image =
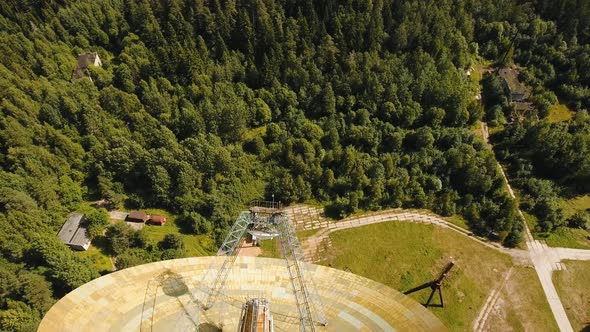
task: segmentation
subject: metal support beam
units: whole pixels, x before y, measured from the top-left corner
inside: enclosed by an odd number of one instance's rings
[[[407,295],[421,290],[427,288],[431,288],[431,293],[427,301],[424,305],[425,307],[429,306],[433,298],[435,293],[439,292],[440,304],[437,306],[444,307],[444,305],[441,286],[443,282],[448,276],[455,263],[454,261],[450,261],[445,268],[439,277],[433,281],[426,283],[416,287],[404,292],[405,295]]]
[[[298,311],[300,318],[300,331],[315,331],[315,322],[325,326],[327,323],[327,318],[324,312],[322,304],[308,269],[307,265],[304,261],[304,254],[292,224],[289,222],[288,218],[281,214],[275,214],[272,218],[274,223],[278,226],[280,235],[281,249],[287,264],[296,301]]]
[[[226,256],[219,268],[215,261],[209,269],[208,273],[212,271],[217,273],[216,277],[205,301],[203,307],[206,311],[212,307],[221,291],[229,273],[237,256],[237,252],[239,249],[239,245],[243,238],[249,225],[252,223],[252,217],[250,212],[242,212],[236,220],[217,253],[217,256]]]

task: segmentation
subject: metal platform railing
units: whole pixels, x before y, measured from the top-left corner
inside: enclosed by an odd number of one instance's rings
[[[281,202],[279,201],[271,201],[259,200],[255,200],[251,202],[250,201],[249,208],[256,207],[271,209],[275,209],[280,210],[282,206]]]

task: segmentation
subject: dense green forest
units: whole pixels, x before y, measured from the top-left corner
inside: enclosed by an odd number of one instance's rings
[[[273,0],[161,0],[27,1],[7,0],[0,3],[0,331],[32,331],[56,298],[99,275],[95,268],[59,242],[56,235],[67,214],[84,202],[104,198],[115,206],[124,203],[130,207],[160,207],[176,213],[189,230],[221,238],[241,208],[250,200],[274,197],[284,203],[314,201],[327,205],[327,213],[340,218],[357,210],[396,207],[427,208],[446,216],[462,214],[474,232],[513,247],[521,240],[521,226],[492,153],[470,128],[481,119],[499,120],[511,111],[502,90],[481,105],[466,71],[481,56],[500,64],[515,62],[527,67],[522,79],[533,88],[537,121],[508,127],[502,157],[518,156],[525,179],[532,172],[568,184],[579,184],[588,179],[587,143],[590,123],[584,110],[590,103],[590,6],[585,1],[399,0],[295,1]],[[167,236],[147,259],[143,236],[121,225],[111,226],[105,231],[111,253],[120,256],[119,267],[182,255],[182,244],[176,236]],[[551,125],[544,123],[545,107],[558,96],[580,112],[571,123]],[[104,66],[88,68],[87,79],[71,80],[78,54],[97,51]],[[106,225],[103,212],[96,212],[93,235],[99,235]],[[519,143],[535,147],[520,156]],[[556,144],[545,145],[549,134]]]

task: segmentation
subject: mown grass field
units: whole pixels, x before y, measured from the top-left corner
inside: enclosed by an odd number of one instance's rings
[[[558,271],[554,272],[553,276],[553,280],[572,326],[575,331],[590,331],[590,281],[590,262],[586,261],[565,261],[566,270]]]
[[[332,253],[322,264],[354,273],[374,280],[401,291],[407,290],[436,278],[447,263],[451,260],[456,260],[456,265],[443,287],[443,292],[445,304],[444,308],[433,307],[429,309],[442,320],[445,325],[455,332],[471,330],[474,321],[491,291],[500,285],[507,272],[513,265],[510,257],[482,245],[458,233],[435,226],[409,223],[396,223],[392,222],[372,225],[330,233],[333,244]],[[520,291],[509,293],[510,300],[521,305],[513,311],[508,305],[505,309],[508,314],[507,321],[516,328],[521,325],[529,327],[533,330],[556,330],[548,305],[544,299],[542,290],[536,276],[525,269],[518,268],[507,283]],[[430,292],[428,289],[409,295],[424,304]],[[511,320],[523,320],[518,324],[511,322],[510,315],[517,318]],[[436,296],[434,303],[438,303]]]
[[[258,256],[260,257],[279,258],[283,258],[280,245],[278,237],[274,239],[266,240],[260,242],[261,254]]]

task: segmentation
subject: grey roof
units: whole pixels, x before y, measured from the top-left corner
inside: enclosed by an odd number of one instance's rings
[[[72,213],[62,227],[58,234],[58,237],[64,244],[82,246],[90,242],[90,240],[87,235],[87,231],[86,226],[84,223],[84,214],[76,213]]]

